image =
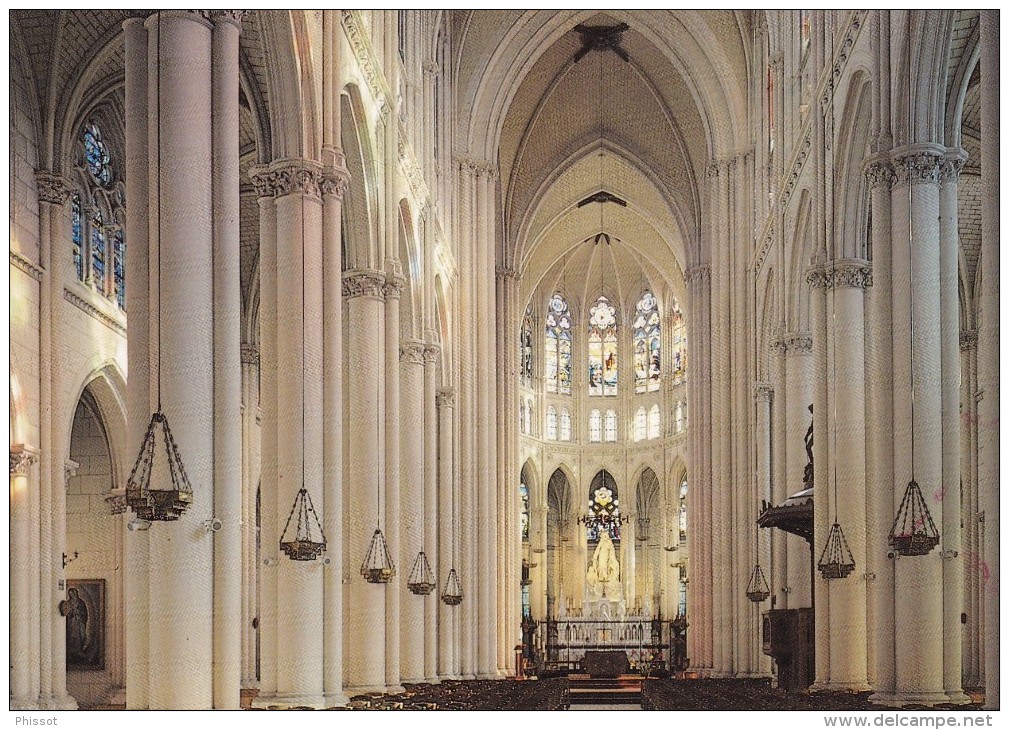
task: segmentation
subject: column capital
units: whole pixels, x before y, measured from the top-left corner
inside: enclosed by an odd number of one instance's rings
[[[959,342],[960,350],[963,351],[972,350],[977,348],[978,340],[978,329],[971,329],[969,330],[964,330],[959,333]]]
[[[323,166],[316,161],[298,158],[276,160],[268,165],[255,165],[250,168],[249,175],[260,197],[271,197],[278,198],[294,194],[307,195],[319,198],[322,194]]]
[[[409,339],[403,340],[400,346],[400,362],[417,365],[423,365],[425,352],[425,342],[418,340]]]
[[[812,289],[817,289],[821,288],[825,289],[830,288],[832,281],[830,271],[824,266],[817,266],[808,270],[805,279]]]
[[[482,175],[486,175],[496,179],[498,174],[497,167],[491,162],[483,160],[479,160],[465,155],[457,155],[455,159],[462,173],[471,175],[475,177]]]
[[[72,193],[71,189],[65,178],[50,173],[46,171],[37,171],[35,176],[38,194],[40,202],[58,205],[64,205]]]
[[[217,23],[223,23],[227,22],[232,24],[241,30],[241,26],[242,20],[252,12],[248,10],[210,10],[209,15],[210,19]]]
[[[65,462],[65,479],[68,480],[76,475],[80,465],[79,463],[71,459],[67,459]]]
[[[258,365],[260,360],[260,353],[259,348],[257,345],[250,343],[241,343],[241,362],[244,364],[249,364]]]
[[[899,185],[916,184],[939,184],[947,150],[942,146],[931,144],[914,144],[899,148],[893,151],[892,158],[896,176],[895,184]]]
[[[757,401],[764,402],[770,402],[773,395],[773,388],[769,383],[757,382],[754,387],[754,397]]]
[[[399,271],[391,271],[386,273],[386,278],[384,286],[385,299],[399,299],[406,284],[406,278]]]
[[[436,398],[436,404],[438,408],[454,408],[455,404],[455,390],[452,388],[442,388],[437,391]]]
[[[867,159],[863,165],[863,173],[869,184],[870,188],[881,186],[887,189],[892,188],[896,181],[896,175],[893,164],[890,160],[888,155],[876,155]]]
[[[39,451],[33,447],[22,444],[12,444],[10,447],[10,476],[27,476],[33,464],[37,462],[39,457]]]
[[[320,185],[322,196],[333,196],[342,199],[349,188],[351,177],[349,170],[344,166],[338,166],[326,169],[323,173]]]
[[[424,360],[425,364],[431,364],[435,363],[442,347],[436,342],[425,343],[424,352]]]
[[[519,272],[514,268],[502,266],[499,266],[495,269],[498,280],[506,281],[511,280],[516,281],[520,279]]]
[[[385,301],[385,284],[386,276],[384,272],[367,269],[346,271],[343,276],[343,284],[342,288],[343,296],[351,299],[364,296]]]
[[[684,280],[689,284],[695,281],[702,282],[709,280],[711,271],[709,263],[701,263],[688,268],[684,273]]]
[[[422,68],[425,74],[432,76],[437,76],[441,70],[439,64],[435,61],[429,59],[423,63]]]
[[[804,332],[789,332],[781,336],[781,346],[785,352],[792,354],[800,354],[807,355],[812,353],[812,337],[810,333]]]
[[[967,152],[961,148],[949,148],[943,162],[942,168],[940,174],[940,184],[945,185],[951,183],[955,184],[958,180],[960,174],[968,158]]]
[[[830,279],[830,287],[835,288],[857,288],[864,289],[872,284],[872,268],[868,261],[860,259],[840,259],[834,261],[829,271]]]

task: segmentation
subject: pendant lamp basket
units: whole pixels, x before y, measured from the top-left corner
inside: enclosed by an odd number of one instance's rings
[[[927,554],[938,545],[940,537],[917,481],[911,480],[908,485],[888,537],[888,542],[897,554],[904,556],[921,556]]]
[[[761,567],[758,562],[755,567],[751,575],[746,591],[746,595],[749,600],[754,603],[759,603],[768,599],[770,595],[770,591],[766,577]]]
[[[396,569],[391,559],[386,540],[380,528],[376,527],[366,556],[360,570],[361,574],[367,582],[379,584],[389,583],[396,574]]]
[[[463,594],[462,585],[456,570],[453,567],[448,574],[444,590],[441,596],[441,600],[447,605],[454,606],[460,605],[463,600]]]
[[[140,451],[131,471],[126,488],[126,503],[139,519],[151,521],[173,521],[178,519],[193,501],[193,490],[188,478],[166,416],[160,410],[153,414],[143,441]],[[171,484],[170,488],[152,488],[152,478],[159,430],[164,444]]]
[[[823,578],[828,580],[845,578],[854,570],[855,564],[854,558],[845,538],[839,523],[835,521],[829,532],[827,542],[818,562],[818,568]]]
[[[298,561],[311,561],[316,559],[326,550],[327,542],[317,513],[306,488],[302,487],[296,497],[281,537],[280,546],[290,559]],[[287,537],[296,512],[297,522],[293,539]],[[320,539],[313,539],[313,532],[312,523],[313,519]]]
[[[425,552],[420,550],[409,575],[407,585],[409,590],[416,595],[428,595],[436,588],[435,577],[431,569],[427,558]]]

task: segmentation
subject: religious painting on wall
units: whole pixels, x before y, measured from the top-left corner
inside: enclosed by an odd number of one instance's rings
[[[67,668],[71,670],[105,670],[105,620],[106,616],[105,579],[68,579],[67,584],[67,593],[65,601],[66,635],[66,658]]]

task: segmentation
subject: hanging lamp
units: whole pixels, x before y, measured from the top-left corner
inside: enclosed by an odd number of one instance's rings
[[[157,256],[158,286],[158,371],[157,410],[152,415],[139,452],[132,468],[126,487],[126,503],[140,521],[173,521],[178,519],[193,502],[193,489],[185,470],[183,462],[162,407],[161,388],[161,354],[162,350],[161,333],[161,254],[163,242],[161,232],[161,123],[160,112],[161,90],[161,59],[160,10],[157,16],[158,39],[157,44],[157,62],[158,68],[156,105],[158,125],[158,142],[157,157],[158,161],[157,192],[159,201],[157,230],[158,252]],[[163,443],[167,461],[168,483],[161,482],[165,473],[154,475],[159,434]]]
[[[381,511],[381,482],[379,472],[379,466],[376,462],[376,526],[365,557],[360,569],[361,574],[367,582],[377,584],[389,583],[396,574],[396,567],[392,560],[388,549],[388,545],[380,526]],[[379,419],[381,414],[380,407],[380,382],[376,382],[376,406],[375,410],[376,438],[376,448],[380,439]]]
[[[766,578],[758,561],[755,566],[746,589],[746,596],[751,602],[758,603],[768,599],[770,592]]]
[[[442,602],[450,606],[459,606],[463,600],[463,591],[461,581],[455,567],[451,567],[447,575],[441,597]],[[451,488],[452,540],[452,559],[454,564],[457,553],[457,539],[458,531],[457,514],[455,508],[455,489],[454,484]]]
[[[425,552],[421,550],[418,555],[409,574],[407,586],[412,593],[419,595],[428,595],[436,588],[435,578],[432,572]]]
[[[292,561],[314,561],[326,550],[327,542],[319,518],[307,489],[306,464],[306,417],[307,403],[305,383],[306,379],[306,306],[305,283],[307,276],[307,252],[305,228],[304,194],[301,199],[302,287],[302,376],[302,485],[295,497],[288,519],[280,539],[280,547]],[[288,535],[295,512],[298,516],[294,534]],[[318,540],[314,536],[312,520],[318,533]]]
[[[909,352],[911,397],[910,408],[910,432],[911,478],[908,483],[888,536],[888,542],[897,554],[904,556],[924,556],[939,544],[940,535],[915,476],[915,421],[914,314],[913,263],[914,239],[912,223],[912,207],[913,185],[908,179],[909,291],[910,345]],[[908,88],[908,110],[910,119],[911,105],[911,84]],[[908,47],[908,73],[910,73],[911,51],[909,42]],[[910,13],[908,13],[908,26],[910,32]]]

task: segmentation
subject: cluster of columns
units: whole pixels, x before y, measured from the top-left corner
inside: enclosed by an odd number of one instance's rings
[[[149,530],[130,530],[126,537],[126,578],[127,706],[132,709],[238,708],[241,652],[241,402],[239,258],[236,221],[238,215],[238,50],[241,12],[164,11],[125,21],[126,123],[127,238],[130,242],[127,263],[130,334],[128,399],[128,454],[138,453],[152,413],[159,408],[166,415],[196,494],[193,504],[175,524],[153,524]],[[209,532],[204,525],[215,516],[223,525],[219,532]]]

